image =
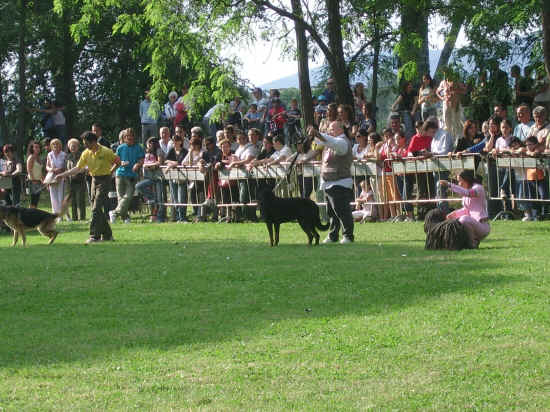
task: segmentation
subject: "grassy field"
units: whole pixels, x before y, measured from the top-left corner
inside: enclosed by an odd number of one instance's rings
[[[356,225],[356,244],[323,246],[307,248],[305,234],[294,224],[283,225],[280,248],[269,248],[264,224],[220,225],[134,224],[113,226],[116,242],[86,246],[87,225],[61,224],[62,232],[53,247],[46,246],[46,238],[30,235],[27,248],[9,248],[10,236],[0,235],[0,411],[53,410],[405,410],[550,410],[550,293],[548,247],[550,223],[505,222],[493,224],[491,235],[479,250],[456,252],[428,252],[423,249],[424,236],[421,223]]]

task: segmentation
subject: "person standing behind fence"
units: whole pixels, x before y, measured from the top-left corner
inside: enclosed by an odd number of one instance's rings
[[[146,89],[144,100],[141,101],[139,108],[139,113],[141,121],[142,132],[141,141],[143,143],[150,137],[157,137],[157,123],[159,115],[159,111],[158,103],[152,101],[150,95],[150,91]]]
[[[351,142],[346,136],[340,122],[336,121],[329,126],[329,134],[322,134],[309,125],[308,133],[324,146],[322,157],[320,188],[326,192],[328,214],[330,222],[329,236],[322,243],[334,243],[338,241],[340,228],[342,228],[343,237],[339,243],[344,244],[354,242],[354,224],[350,202],[354,201],[353,184],[351,173],[351,166],[353,159]]]
[[[430,146],[430,151],[433,156],[446,156],[452,153],[454,144],[453,143],[453,137],[445,130],[439,127],[439,120],[435,116],[430,118],[438,127],[432,139]],[[446,187],[441,187],[438,183],[440,179],[448,180],[449,176],[449,171],[434,170],[433,173],[434,181],[437,191],[437,197],[441,199],[447,199],[447,192]],[[437,206],[445,213],[449,212],[448,202],[442,201]]]
[[[201,172],[205,177],[205,183],[207,187],[206,199],[205,203],[207,203],[203,209],[202,215],[206,217],[208,206],[211,206],[212,212],[212,221],[218,221],[218,209],[216,205],[217,201],[221,200],[217,190],[218,175],[217,171],[213,170],[213,166],[221,161],[222,155],[221,149],[216,146],[216,137],[207,137],[205,140],[205,150],[203,151],[202,158],[199,162]]]
[[[429,117],[437,115],[437,107],[438,99],[435,93],[435,88],[430,74],[424,74],[422,78],[422,84],[419,90],[418,104],[420,105],[421,109],[421,115],[422,121],[426,121]]]
[[[190,144],[191,144],[191,148],[183,161],[182,165],[187,166],[200,166],[200,162],[202,159],[202,143],[200,138],[196,137],[192,137]],[[190,193],[191,202],[194,204],[202,203],[205,199],[205,190],[204,181],[198,180],[194,180],[188,182],[188,191],[192,191]],[[193,208],[193,222],[199,222],[204,220],[202,213],[202,208],[196,205]]]
[[[407,137],[411,137],[414,133],[414,120],[418,105],[418,96],[413,87],[412,82],[408,81],[403,83],[401,92],[393,104],[391,108],[393,112],[398,112],[400,115],[405,127],[405,133]]]
[[[258,156],[259,152],[256,146],[250,143],[247,136],[244,132],[239,132],[237,135],[237,139],[239,146],[235,152],[236,159],[228,165],[228,169],[244,167]],[[239,179],[239,202],[245,204],[250,203],[250,191],[248,179]],[[254,221],[257,219],[255,215],[255,209],[247,206],[242,206],[242,216],[250,220]]]
[[[21,181],[22,165],[15,153],[15,147],[11,144],[6,144],[3,148],[3,152],[5,157],[5,161],[6,165],[5,170],[2,174],[7,177],[11,177],[12,183],[12,188],[7,190],[8,196],[8,203],[14,206],[18,206],[20,202],[21,190]]]
[[[175,168],[182,164],[188,152],[183,146],[183,140],[181,136],[175,135],[173,138],[174,146],[167,155],[165,163],[169,168]],[[171,197],[173,203],[186,204],[187,202],[187,182],[183,180],[170,180],[169,182]],[[186,215],[187,209],[187,205],[175,206],[176,221],[180,223],[188,223]]]
[[[388,128],[384,130],[384,141],[377,144],[376,157],[377,160],[382,163],[383,172],[383,178],[379,187],[380,196],[384,203],[381,208],[381,219],[386,220],[391,217],[393,219],[398,217],[399,213],[399,205],[392,202],[401,200],[397,189],[392,171],[391,161],[397,148],[395,142],[391,129]]]
[[[395,177],[400,196],[402,200],[406,201],[412,199],[413,184],[414,186],[413,176],[404,173]],[[397,145],[393,157],[398,160],[406,159],[408,155],[408,147],[405,134],[402,131],[394,136]],[[412,204],[404,201],[403,208],[407,216],[404,220],[410,222],[414,221],[414,209]]]
[[[152,205],[151,216],[150,218],[151,222],[163,222],[165,217],[165,209],[163,197],[163,188],[162,173],[160,169],[160,162],[157,154],[159,149],[157,138],[151,137],[147,140],[143,168],[143,173],[144,179],[136,184],[135,188],[138,193],[142,194],[146,202]]]
[[[108,200],[108,194],[111,184],[111,175],[115,168],[120,164],[120,160],[116,154],[109,149],[102,146],[97,143],[97,136],[90,131],[82,133],[81,138],[86,146],[86,150],[82,154],[76,166],[68,171],[56,175],[56,179],[61,179],[65,177],[69,177],[81,172],[87,167],[89,172],[92,177],[92,219],[90,225],[90,237],[85,244],[95,243],[101,241],[113,241],[111,228],[109,224],[108,219],[104,212],[104,206]]]
[[[126,223],[130,223],[130,219],[128,214],[128,210],[133,199],[139,171],[143,163],[145,155],[143,148],[139,145],[135,143],[135,136],[132,128],[125,129],[124,138],[125,142],[117,148],[116,154],[121,159],[120,167],[117,168],[116,175],[117,207],[109,213],[111,224],[115,222],[118,216]]]
[[[485,191],[481,183],[470,170],[463,170],[458,177],[458,185],[449,182],[441,179],[440,184],[449,187],[451,191],[463,196],[462,198],[463,208],[453,212],[447,217],[451,219],[457,218],[460,223],[464,225],[470,240],[470,246],[473,248],[478,248],[479,244],[490,232],[490,227],[488,221],[487,203]]]
[[[516,114],[518,123],[514,129],[513,135],[518,138],[524,143],[529,135],[530,130],[534,123],[531,119],[531,115],[530,110],[528,106],[522,103],[516,110]]]
[[[550,151],[550,139],[547,138],[550,136],[550,122],[548,122],[548,116],[546,108],[542,106],[538,106],[533,109],[533,116],[535,123],[531,128],[529,132],[529,137],[533,136],[537,138],[538,142],[545,145],[546,149]]]
[[[43,187],[42,183],[43,179],[44,164],[41,159],[41,151],[42,149],[40,143],[31,140],[28,145],[26,165],[27,175],[28,180],[30,183],[29,187],[30,199],[30,208],[36,208],[38,205],[41,191]]]
[[[547,177],[545,177],[544,169],[540,167],[535,168],[530,168],[526,170],[526,174],[528,186],[528,197],[532,199],[547,200],[548,198],[548,184]],[[544,152],[544,145],[539,143],[535,137],[529,137],[526,141],[526,149],[525,154],[528,156],[538,156]],[[537,213],[541,219],[548,210],[546,204],[542,202],[530,202],[531,209],[530,220],[537,220]]]
[[[420,160],[431,156],[430,152],[432,139],[438,128],[438,123],[431,118],[424,122],[421,133],[415,135],[411,138],[407,152],[409,157],[418,157]],[[417,200],[426,200],[432,198],[435,193],[432,173],[424,173],[416,173],[417,193]],[[417,216],[419,220],[423,220],[426,213],[433,207],[426,203],[422,203],[418,205]]]
[[[173,134],[176,126],[175,120],[177,113],[175,106],[178,96],[176,91],[171,91],[168,96],[168,102],[164,106],[163,115],[163,119],[168,126],[171,134]]]
[[[69,191],[71,198],[72,219],[75,221],[80,220],[86,220],[86,203],[87,193],[85,177],[85,171],[84,171],[69,178]],[[69,170],[76,166],[81,155],[79,139],[73,138],[68,141],[67,166]]]

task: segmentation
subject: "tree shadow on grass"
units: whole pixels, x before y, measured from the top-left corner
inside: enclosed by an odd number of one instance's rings
[[[266,247],[265,242],[220,239],[216,240],[169,241],[103,244],[86,247],[60,243],[54,248],[36,246],[31,259],[25,250],[11,254],[10,271],[0,270],[0,314],[3,320],[0,335],[0,367],[16,368],[27,365],[69,362],[106,357],[122,349],[143,347],[166,349],[187,344],[197,344],[245,338],[277,321],[315,317],[326,318],[350,315],[374,315],[382,312],[397,311],[443,295],[486,288],[520,280],[520,276],[499,275],[499,265],[486,259],[480,262],[483,250],[456,252],[431,252],[423,250],[422,242],[376,244],[362,243],[308,247],[302,244],[285,244],[275,248]]]

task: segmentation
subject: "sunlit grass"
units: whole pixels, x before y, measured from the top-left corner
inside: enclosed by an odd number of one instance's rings
[[[550,316],[547,248],[550,224],[507,222],[493,225],[492,233],[479,250],[456,252],[430,252],[423,250],[424,236],[421,224],[368,224],[356,226],[356,244],[307,247],[305,234],[294,224],[282,225],[280,247],[270,249],[264,224],[228,225],[114,224],[116,242],[85,246],[87,225],[62,224],[62,232],[51,248],[40,235],[28,235],[28,248],[9,248],[10,236],[0,236],[0,410],[173,410],[196,409],[227,410],[449,410],[549,410]]]

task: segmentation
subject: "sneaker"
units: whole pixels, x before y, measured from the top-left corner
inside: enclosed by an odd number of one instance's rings
[[[96,238],[92,237],[91,237],[84,243],[86,244],[90,244],[94,243],[101,242],[101,239]]]
[[[109,212],[109,217],[110,223],[115,223],[116,221],[116,214],[114,210],[110,211]]]
[[[349,238],[345,236],[340,240],[340,244],[341,244],[354,243],[352,242],[354,241]]]
[[[532,219],[533,218],[529,215],[527,214],[526,213],[522,219],[521,218],[522,222],[531,221]]]
[[[130,218],[125,218],[123,222],[126,224],[132,223],[131,222]]]
[[[115,241],[113,237],[112,236],[109,238],[104,238],[102,235],[101,240],[102,241],[108,241],[113,242]]]
[[[328,237],[324,239],[322,243],[325,244],[337,243],[337,241],[333,240],[329,237]]]

